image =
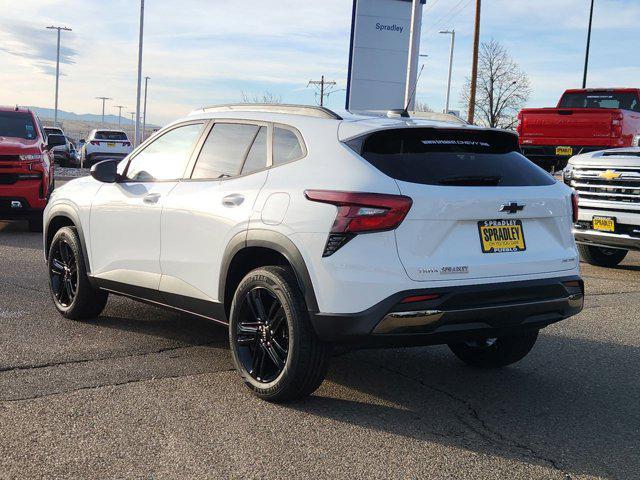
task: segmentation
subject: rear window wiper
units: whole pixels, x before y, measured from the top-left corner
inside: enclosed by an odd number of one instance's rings
[[[446,185],[467,186],[497,186],[502,180],[502,176],[479,176],[468,175],[466,176],[456,176],[446,177],[439,180],[438,184]]]

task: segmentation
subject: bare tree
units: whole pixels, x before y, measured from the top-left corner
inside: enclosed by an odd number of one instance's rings
[[[416,100],[415,104],[414,111],[419,112],[432,112],[433,110],[426,103],[422,101]]]
[[[254,94],[251,96],[244,91],[241,91],[241,97],[243,103],[255,103],[274,104],[278,104],[282,103],[282,98],[278,95],[276,95],[269,91],[265,91],[261,96]]]
[[[487,127],[513,129],[517,122],[517,114],[526,103],[529,98],[531,91],[530,83],[527,75],[510,56],[504,47],[492,39],[489,43],[482,43],[480,50],[476,102],[475,106],[478,123]],[[470,78],[467,78],[465,87],[461,95],[460,102],[466,111],[469,107]]]

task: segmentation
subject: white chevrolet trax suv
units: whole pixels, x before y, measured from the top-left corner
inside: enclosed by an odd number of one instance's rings
[[[163,129],[121,161],[107,160],[93,166],[90,177],[74,180],[55,191],[46,210],[44,241],[53,300],[60,313],[70,319],[93,318],[101,314],[110,292],[210,319],[229,328],[230,348],[237,371],[253,393],[266,400],[288,400],[310,394],[323,382],[331,346],[372,347],[447,344],[462,361],[477,367],[501,367],[522,359],[532,349],[540,329],[579,312],[583,304],[583,288],[572,230],[578,207],[570,189],[519,154],[517,137],[512,133],[394,115],[340,115],[323,108],[281,105],[233,105],[201,109]]]

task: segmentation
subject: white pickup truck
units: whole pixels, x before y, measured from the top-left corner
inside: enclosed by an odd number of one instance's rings
[[[591,264],[608,267],[616,266],[624,259],[629,250],[640,250],[640,148],[632,147],[592,152],[572,157],[563,173],[564,182],[579,193],[579,217],[574,229],[574,234],[582,259]]]
[[[94,164],[101,160],[108,159],[120,159],[126,157],[132,150],[132,145],[125,132],[117,130],[97,129],[93,129],[90,133],[81,151],[81,166],[84,168],[89,168]]]

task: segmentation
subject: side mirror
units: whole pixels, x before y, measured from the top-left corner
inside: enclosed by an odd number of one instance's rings
[[[94,164],[91,168],[90,173],[93,178],[101,182],[106,183],[114,183],[118,180],[119,176],[117,172],[118,160],[105,160]]]

